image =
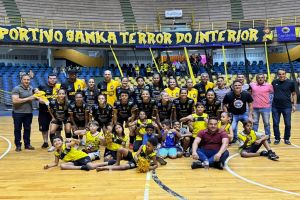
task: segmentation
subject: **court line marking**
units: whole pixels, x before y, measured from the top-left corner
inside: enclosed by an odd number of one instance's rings
[[[186,200],[186,198],[177,193],[171,189],[163,183],[162,182],[158,177],[155,170],[152,170],[152,179],[164,190],[178,199],[182,200]]]
[[[235,153],[229,157],[228,158],[225,162],[225,169],[232,175],[248,183],[265,188],[271,190],[275,191],[289,194],[293,195],[300,196],[300,193],[293,192],[281,189],[266,185],[260,183],[255,181],[253,181],[242,176],[233,171],[228,165],[228,163],[230,160],[238,155],[239,155],[239,153]],[[291,144],[296,148],[300,148],[299,146]],[[294,148],[292,147],[281,147],[284,148]]]
[[[148,200],[149,198],[150,184],[151,177],[151,173],[149,170],[146,175],[146,180],[144,194],[144,200]]]
[[[8,144],[8,147],[4,153],[0,156],[0,160],[5,156],[6,156],[11,149],[12,145],[10,141],[10,140],[3,136],[0,136],[1,138],[5,140]]]

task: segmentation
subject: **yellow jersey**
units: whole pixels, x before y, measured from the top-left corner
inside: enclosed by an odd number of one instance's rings
[[[238,134],[238,139],[240,151],[242,149],[241,147],[243,146],[247,138],[249,139],[245,148],[247,148],[251,146],[253,145],[251,144],[254,144],[256,140],[260,139],[263,134],[258,133],[253,130],[251,130],[249,134],[247,134],[243,131]]]
[[[165,91],[171,98],[176,99],[174,98],[179,98],[180,90],[180,88],[176,87],[175,87],[172,91],[169,87],[165,89]]]
[[[113,134],[112,137],[113,135],[112,139],[112,143],[108,144],[106,147],[107,149],[112,151],[116,151],[121,148],[122,148],[124,143],[125,145],[128,140],[128,136],[126,135],[123,137],[121,137],[117,135]]]
[[[225,125],[227,126],[223,127],[224,126],[221,122],[220,120],[218,123],[218,128],[221,129],[221,128],[224,129],[227,134],[230,134],[230,130],[231,124],[229,123]]]
[[[156,157],[156,153],[154,151],[149,154],[147,154],[146,147],[146,145],[142,145],[142,148],[140,153],[139,156],[144,158],[150,161],[151,161],[153,157]],[[136,154],[136,152],[133,152],[133,156],[137,155]]]
[[[100,86],[100,90],[101,94],[105,95],[106,97],[107,103],[113,106],[115,102],[117,99],[116,89],[120,86],[120,83],[117,81],[113,80],[112,79],[109,83],[103,82]],[[105,88],[105,83],[106,83],[106,87]]]
[[[143,140],[143,136],[146,132],[146,131],[145,127],[141,127],[143,128],[140,128],[138,132],[139,134],[136,135],[136,141],[141,141]],[[149,125],[147,124],[152,124],[152,120],[150,119],[146,119],[146,121],[144,123],[140,121],[142,120],[138,119],[137,123],[137,127],[138,127],[142,124]]]
[[[101,135],[98,131],[96,135],[94,135],[89,131],[87,131],[86,136],[86,147],[85,147],[88,152],[94,152],[99,150],[101,142],[100,137]]]
[[[195,105],[196,104],[198,100],[198,90],[194,88],[190,89],[192,90],[188,90],[188,97],[194,100]]]
[[[84,152],[73,147],[70,147],[70,149],[66,148],[66,144],[63,144],[62,147],[61,152],[54,151],[54,155],[65,162],[72,162],[83,158],[88,156],[88,154]]]
[[[199,132],[206,129],[207,128],[207,124],[205,120],[209,116],[205,113],[201,114],[203,115],[192,114],[193,118],[193,130],[192,137],[195,138],[196,138]]]

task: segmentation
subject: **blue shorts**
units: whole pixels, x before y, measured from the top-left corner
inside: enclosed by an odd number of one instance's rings
[[[177,151],[176,147],[172,147],[170,148],[160,148],[159,151],[159,155],[163,157],[171,156],[172,157],[176,157],[177,155]]]

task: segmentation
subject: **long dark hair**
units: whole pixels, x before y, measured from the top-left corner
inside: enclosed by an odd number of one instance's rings
[[[116,126],[118,125],[122,127],[122,137],[126,136],[125,135],[124,128],[120,123],[116,123],[113,128],[112,133],[117,136],[118,136],[118,133],[116,131]]]

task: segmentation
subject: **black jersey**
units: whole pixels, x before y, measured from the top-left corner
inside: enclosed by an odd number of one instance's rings
[[[91,108],[92,114],[95,120],[101,123],[106,123],[104,124],[108,123],[112,121],[113,109],[111,105],[107,104],[106,105],[104,108],[101,108],[98,104],[93,106],[92,105],[92,110]]]
[[[134,106],[135,106],[133,102],[134,101],[128,101],[128,103],[124,104],[123,105],[120,101],[116,101],[114,104],[114,109],[118,110],[117,111],[117,118],[119,118],[123,119],[128,120],[129,117],[131,117],[131,111]]]
[[[68,100],[72,102],[73,101],[75,100],[75,96],[76,92],[84,91],[82,90],[84,89],[83,86],[82,81],[78,79],[77,78],[75,82],[70,82],[68,81],[62,84],[61,87],[63,89],[65,89],[68,97]]]
[[[166,88],[155,85],[151,85],[150,88],[151,98],[156,99],[154,100],[159,100],[160,98],[160,96],[161,92]]]
[[[164,105],[162,104],[162,100],[158,100],[156,105],[159,118],[161,122],[166,119],[170,119],[172,112],[172,108],[173,104],[172,101],[168,101],[166,105]]]
[[[202,102],[203,106],[204,104],[205,110],[205,114],[206,112],[209,116],[210,117],[218,117],[218,111],[219,111],[221,106],[221,102],[217,100],[215,101],[211,104],[208,103],[206,99],[205,98]]]
[[[49,101],[49,102],[53,100],[54,98],[53,94],[55,86],[43,85],[45,86],[38,86],[38,88],[40,91],[44,91],[45,92],[45,96]],[[48,112],[48,108],[47,105],[40,103],[39,104],[39,112]]]
[[[194,100],[190,98],[186,98],[188,99],[184,102],[181,101],[180,98],[177,98],[173,100],[173,108],[175,109],[176,113],[176,117],[178,121],[182,118],[192,114],[193,112],[194,104]]]
[[[87,89],[83,91],[84,99],[84,100],[88,106],[89,107],[91,108],[93,105],[97,104],[97,100],[99,93],[98,89],[96,87],[94,90],[90,90],[88,87]]]
[[[134,102],[136,102],[137,104],[138,100],[140,100],[142,99],[141,96],[143,90],[148,90],[150,94],[150,87],[149,85],[145,85],[142,87],[136,86],[134,87],[133,96]]]
[[[142,100],[138,100],[137,103],[137,107],[139,111],[145,111],[146,115],[148,119],[151,119],[153,115],[153,112],[156,108],[156,101],[153,99],[149,99],[151,100],[148,103],[144,103]]]
[[[85,116],[88,111],[88,107],[86,103],[83,103],[80,107],[75,104],[75,102],[74,102],[70,104],[68,110],[69,113],[73,113],[73,117],[75,122],[81,121],[79,122],[81,122],[86,120]]]
[[[60,104],[56,99],[51,101],[50,101],[49,105],[50,109],[52,112],[52,113],[57,120],[61,121],[65,121],[69,117],[68,112],[68,105],[67,107],[66,103]]]

